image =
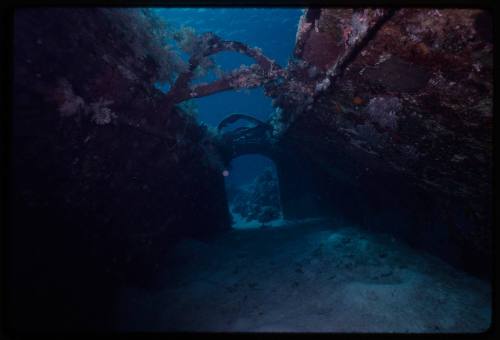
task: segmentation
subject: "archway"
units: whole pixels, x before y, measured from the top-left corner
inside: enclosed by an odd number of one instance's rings
[[[232,226],[237,229],[243,229],[276,226],[281,224],[283,219],[281,204],[279,184],[276,166],[273,160],[265,156],[258,154],[246,154],[233,158],[224,173],[225,179],[225,185],[230,213],[233,221]]]
[[[324,214],[324,202],[318,191],[321,185],[314,176],[313,166],[309,160],[296,153],[288,140],[283,138],[278,144],[273,136],[272,128],[268,122],[260,121],[251,116],[243,114],[231,114],[224,119],[218,124],[217,148],[220,156],[226,167],[224,173],[227,178],[230,174],[229,169],[233,160],[246,155],[259,155],[270,160],[274,165],[278,186],[280,201],[280,209],[284,219],[300,219],[319,216]],[[248,121],[255,125],[251,127],[240,127],[230,131],[225,131],[225,127],[241,120]]]

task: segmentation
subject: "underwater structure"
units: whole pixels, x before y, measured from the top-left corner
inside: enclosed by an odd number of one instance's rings
[[[109,329],[113,319],[114,293],[120,286],[153,287],[155,274],[164,266],[164,255],[180,238],[210,239],[231,229],[231,218],[222,173],[234,158],[247,154],[262,154],[276,163],[281,212],[285,220],[338,215],[369,230],[387,233],[482,278],[492,276],[492,144],[493,46],[491,13],[478,9],[383,9],[313,8],[305,10],[298,24],[294,53],[288,65],[279,65],[257,48],[210,33],[200,35],[170,32],[154,16],[136,9],[20,9],[16,10],[14,21],[13,94],[9,152],[9,184],[7,284],[11,323],[15,329]],[[268,121],[241,114],[227,116],[215,130],[199,124],[183,102],[223,91],[260,87],[273,100],[274,112]],[[256,64],[234,70],[209,83],[191,83],[200,69],[212,69],[210,57],[225,50],[250,56]],[[161,45],[165,38],[177,40],[190,55],[185,62],[173,50]],[[254,125],[225,131],[226,124],[247,120]],[[156,82],[170,82],[170,89],[165,94],[155,87]]]

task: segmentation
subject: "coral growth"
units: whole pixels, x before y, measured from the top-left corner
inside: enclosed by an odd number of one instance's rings
[[[402,108],[400,100],[396,97],[375,97],[370,99],[367,108],[367,112],[372,122],[374,122],[384,128],[395,129],[397,128],[397,115]]]
[[[256,220],[262,223],[265,223],[280,217],[281,213],[279,197],[278,181],[271,169],[268,168],[252,183],[246,187],[236,188],[232,194],[232,203],[233,211],[243,216],[247,221]]]

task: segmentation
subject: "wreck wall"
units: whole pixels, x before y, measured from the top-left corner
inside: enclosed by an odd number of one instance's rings
[[[317,195],[330,202],[330,213],[343,215],[364,226],[398,235],[413,245],[439,255],[450,262],[477,274],[486,275],[491,272],[492,254],[492,141],[493,52],[491,12],[479,9],[429,9],[403,8],[396,11],[357,50],[346,63],[342,72],[336,69],[337,61],[356,46],[362,31],[366,32],[373,16],[380,16],[381,9],[343,9],[329,8],[308,10],[302,18],[298,28],[296,54],[305,75],[312,70],[327,70],[339,75],[317,92],[317,99],[307,109],[294,114],[296,119],[288,119],[290,107],[277,117],[285,118],[283,140],[293,140],[299,158],[313,165],[313,176],[323,180]]]
[[[8,298],[11,314],[10,325],[21,330],[100,329],[111,326],[115,291],[124,284],[142,287],[154,287],[154,273],[162,266],[164,253],[172,242],[183,236],[204,237],[229,228],[230,224],[223,179],[210,151],[210,137],[188,113],[178,110],[171,111],[161,129],[154,129],[155,117],[164,111],[158,104],[161,95],[152,84],[160,66],[146,49],[142,58],[135,55],[134,40],[110,27],[110,14],[98,9],[20,9],[15,14],[14,89],[10,152],[10,201],[8,235]],[[130,27],[121,27],[123,31],[132,31],[132,22]]]
[[[281,205],[284,219],[291,220],[304,218],[325,216],[325,207],[318,194],[317,182],[314,173],[307,162],[293,155],[288,154],[286,157],[281,156],[276,161],[276,165],[279,184]]]

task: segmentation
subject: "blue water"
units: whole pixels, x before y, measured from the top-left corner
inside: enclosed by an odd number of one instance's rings
[[[154,10],[158,15],[174,27],[188,26],[194,28],[197,33],[212,32],[226,40],[236,40],[253,47],[260,47],[264,54],[273,59],[282,66],[286,66],[293,51],[298,22],[303,10],[298,8],[159,8]],[[198,121],[209,126],[215,126],[226,116],[232,113],[243,113],[252,115],[265,121],[273,111],[270,98],[265,96],[262,88],[241,91],[227,91],[194,100],[198,109]],[[228,180],[238,184],[243,184],[250,181],[265,168],[273,165],[269,159],[256,155],[247,155],[233,160]],[[226,52],[215,55],[214,59],[221,68],[225,71],[237,68],[242,64],[250,65],[255,62],[249,57],[233,52]],[[211,74],[194,82],[209,81],[215,77]]]

